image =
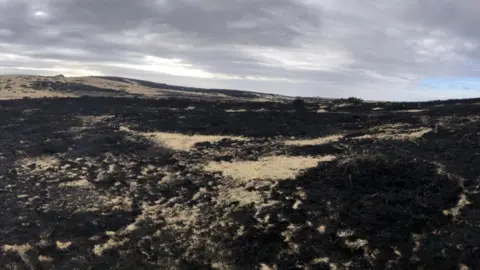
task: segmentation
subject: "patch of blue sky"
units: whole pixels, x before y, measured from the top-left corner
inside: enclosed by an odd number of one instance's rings
[[[426,88],[442,90],[457,89],[471,90],[476,91],[474,90],[480,91],[480,77],[438,77],[436,78],[425,78],[419,81],[419,84],[416,85],[422,88]]]
[[[418,81],[416,85],[416,90],[418,94],[423,94],[431,99],[448,99],[469,98],[473,98],[480,97],[480,77],[432,77],[430,78],[425,78]]]

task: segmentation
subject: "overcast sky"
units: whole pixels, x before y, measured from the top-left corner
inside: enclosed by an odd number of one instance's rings
[[[423,100],[480,96],[480,1],[474,0],[220,0],[0,0],[0,74],[14,73],[52,75],[61,73],[68,76],[99,75],[115,75],[191,86],[240,89],[303,96],[344,97],[353,96],[376,100]]]

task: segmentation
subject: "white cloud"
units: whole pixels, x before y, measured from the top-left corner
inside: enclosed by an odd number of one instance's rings
[[[103,74],[129,76],[159,80],[168,79],[167,83],[189,82],[191,86],[216,87],[287,93],[297,95],[330,96],[355,96],[372,99],[414,99],[435,98],[435,92],[417,88],[418,80],[446,76],[480,77],[480,68],[471,66],[480,59],[480,32],[476,26],[476,13],[480,6],[475,0],[460,1],[452,10],[452,1],[439,1],[387,0],[382,2],[371,0],[360,1],[340,0],[253,0],[231,1],[199,0],[116,0],[113,6],[106,1],[80,0],[18,0],[12,1],[0,0],[0,56],[3,73],[17,69],[34,73]],[[437,93],[441,96],[458,93],[453,91]]]
[[[101,76],[105,75],[104,73],[97,71],[78,68],[53,67],[46,68],[30,67],[17,66],[17,67],[12,68],[10,69],[21,71],[35,72],[39,72],[45,74],[62,74],[69,77],[73,77],[94,76]],[[4,67],[2,68],[6,68],[8,67]]]
[[[48,15],[45,11],[39,10],[40,11],[36,11],[34,14],[36,17],[41,18],[47,18],[48,16]]]
[[[290,49],[266,48],[245,47],[240,49],[244,53],[252,57],[260,59],[262,65],[284,68],[290,70],[329,71],[337,71],[342,69],[353,63],[354,60],[349,56],[347,52],[319,45],[309,47],[305,46],[300,48]]]

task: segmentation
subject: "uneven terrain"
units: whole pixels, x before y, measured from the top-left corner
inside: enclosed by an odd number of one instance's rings
[[[302,103],[286,100],[268,101],[257,98],[220,93],[194,92],[174,98],[155,88],[143,88],[134,93],[135,84],[131,83],[122,89],[115,85],[102,95],[99,90],[81,82],[62,84],[60,77],[30,79],[22,95],[14,97],[11,90],[0,88],[0,94],[11,95],[0,103],[0,269],[378,269],[480,269],[480,99],[440,101],[420,103],[363,102],[356,100],[333,100]],[[102,83],[116,84],[119,79],[102,78]],[[22,77],[10,77],[9,85]]]

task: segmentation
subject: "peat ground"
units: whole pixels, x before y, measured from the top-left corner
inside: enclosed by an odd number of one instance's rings
[[[96,97],[9,100],[0,102],[0,269],[463,269],[480,269],[480,99],[421,103],[350,103],[331,101],[293,105],[289,103],[228,101],[219,102],[182,99],[159,99]],[[177,149],[174,144],[195,138],[195,142]]]

